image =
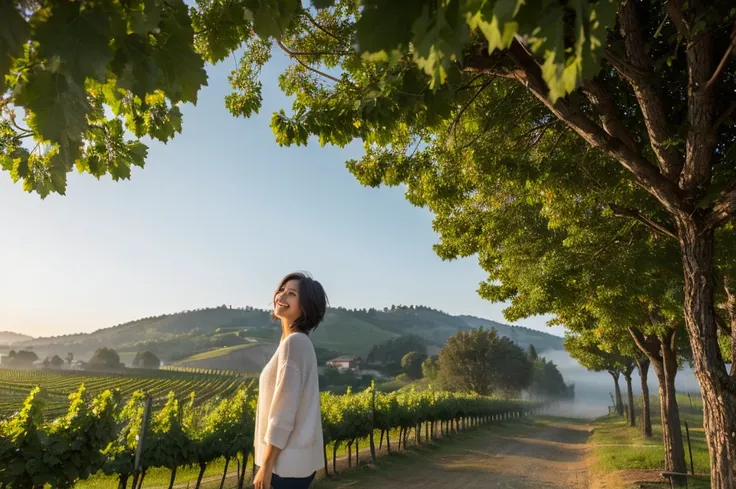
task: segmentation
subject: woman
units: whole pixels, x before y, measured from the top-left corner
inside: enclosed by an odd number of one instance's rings
[[[305,274],[294,273],[286,276],[280,283],[274,295],[274,310],[272,318],[281,322],[282,336],[277,350],[260,375],[255,428],[255,461],[257,472],[254,481],[255,489],[306,489],[312,482],[318,469],[323,465],[323,440],[316,354],[308,334],[317,327],[324,317],[327,306],[327,297],[321,284]]]

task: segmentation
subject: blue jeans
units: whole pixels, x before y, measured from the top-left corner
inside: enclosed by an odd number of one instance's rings
[[[308,477],[298,478],[289,478],[281,477],[274,473],[272,475],[271,485],[273,489],[307,489],[311,484],[316,476],[316,472]],[[256,466],[256,474],[261,467]]]

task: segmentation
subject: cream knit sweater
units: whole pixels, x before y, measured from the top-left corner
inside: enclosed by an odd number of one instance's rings
[[[270,444],[282,450],[277,459],[273,472],[281,477],[308,477],[323,466],[323,435],[322,430],[316,354],[312,343],[307,335],[294,332],[281,341],[277,350],[260,375],[255,428],[255,462],[259,467],[263,466],[266,447]]]

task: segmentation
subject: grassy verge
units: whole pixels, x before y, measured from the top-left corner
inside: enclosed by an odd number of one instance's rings
[[[641,433],[640,427],[641,414],[637,409],[637,428],[629,427],[625,419],[614,415],[600,418],[593,423],[594,430],[589,442],[593,446],[594,457],[591,469],[599,478],[609,474],[617,474],[622,482],[614,487],[621,488],[654,488],[669,487],[668,483],[654,481],[664,469],[664,455],[660,411],[657,397],[651,401],[653,438],[645,438]],[[697,489],[710,487],[708,480],[709,460],[702,419],[702,403],[699,397],[678,394],[677,398],[681,418],[686,464],[690,473],[691,462],[685,428],[687,422],[690,434],[690,444],[692,451],[692,465],[698,477],[690,479],[688,487]],[[637,476],[650,481],[639,483],[629,480]]]

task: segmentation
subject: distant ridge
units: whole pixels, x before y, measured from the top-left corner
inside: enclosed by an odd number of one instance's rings
[[[32,340],[33,337],[23,334],[6,331],[0,331],[0,345],[9,345],[15,343]]]
[[[192,310],[139,319],[84,334],[75,334],[33,339],[23,335],[17,335],[21,341],[17,346],[31,346],[39,355],[58,354],[62,357],[71,351],[77,359],[85,359],[96,349],[103,346],[115,349],[120,353],[122,361],[139,351],[150,350],[168,363],[185,359],[199,353],[251,343],[277,342],[280,335],[278,326],[272,322],[270,311],[248,307],[222,306]],[[431,347],[438,348],[444,345],[449,337],[462,330],[469,330],[481,327],[494,327],[500,335],[508,337],[524,348],[533,343],[538,351],[563,349],[561,337],[524,327],[510,326],[493,321],[468,315],[456,316],[425,306],[412,306],[395,305],[381,309],[348,309],[340,307],[330,308],[323,323],[311,335],[314,344],[324,349],[347,354],[365,355],[373,345],[399,336],[411,334],[424,338]]]

